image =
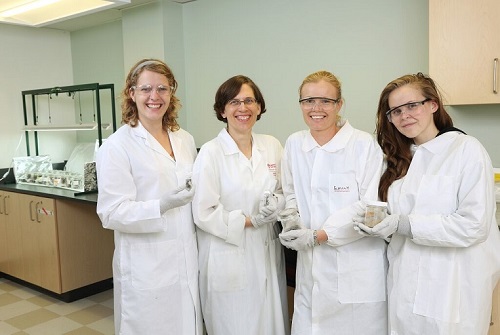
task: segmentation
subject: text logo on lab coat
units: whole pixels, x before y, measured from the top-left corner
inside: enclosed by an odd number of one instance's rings
[[[336,192],[350,192],[350,190],[349,186],[333,186],[333,191]]]
[[[267,163],[267,166],[270,173],[272,173],[273,176],[276,177],[276,164],[274,163]]]

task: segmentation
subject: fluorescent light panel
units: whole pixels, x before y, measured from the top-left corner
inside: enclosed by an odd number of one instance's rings
[[[46,0],[26,1],[12,2],[18,6],[7,8],[0,3],[0,10],[4,9],[0,14],[0,22],[33,26],[38,27],[91,13],[130,3],[130,0]]]

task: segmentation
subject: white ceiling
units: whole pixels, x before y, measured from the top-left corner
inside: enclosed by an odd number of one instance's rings
[[[49,28],[67,31],[73,31],[91,27],[121,19],[122,13],[123,10],[159,1],[157,0],[130,0],[130,3],[107,9],[81,16],[68,19],[43,26],[43,28]],[[6,9],[18,6],[21,3],[27,1],[13,0],[0,0],[0,9]],[[186,3],[196,0],[170,0],[179,3]],[[79,1],[81,0],[74,0]]]

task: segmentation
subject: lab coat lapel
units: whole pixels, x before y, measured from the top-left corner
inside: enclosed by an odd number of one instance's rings
[[[346,147],[346,146],[354,131],[354,129],[347,120],[337,133],[329,142],[320,147],[309,131],[302,145],[302,150],[305,152],[311,151],[315,148],[320,148],[328,152],[335,152],[341,150]]]
[[[173,159],[161,145],[142,125],[139,120],[137,127],[132,128],[135,135],[143,139],[145,145],[159,154],[163,156],[168,157],[168,159],[173,160]],[[174,149],[174,145],[172,142],[172,138],[170,130],[169,132],[169,136],[171,140],[172,148],[174,152],[179,152]]]
[[[256,154],[255,145],[252,147],[252,159],[250,160],[240,151],[236,143],[232,137],[228,133],[226,127],[220,131],[218,136],[225,155],[227,156],[237,154],[242,165],[252,170],[257,166],[256,162],[254,159],[253,155]],[[260,158],[260,153],[258,155]],[[252,165],[252,160],[254,162]]]

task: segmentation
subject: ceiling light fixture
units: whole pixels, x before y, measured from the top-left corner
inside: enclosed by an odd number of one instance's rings
[[[132,0],[40,0],[32,1],[26,0],[6,1],[2,0],[0,3],[0,22],[40,27],[45,25],[96,12],[127,4]]]
[[[7,10],[0,13],[0,17],[10,17],[18,15],[24,13],[28,11],[34,10],[38,8],[46,6],[59,1],[61,0],[38,0]]]

